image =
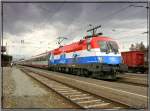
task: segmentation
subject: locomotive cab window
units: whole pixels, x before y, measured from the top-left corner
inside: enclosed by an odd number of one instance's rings
[[[106,41],[100,41],[98,42],[101,52],[107,52],[108,48],[107,43]]]
[[[110,45],[112,51],[116,53],[118,53],[118,50],[119,48],[116,42],[114,41],[109,41],[109,45]]]
[[[119,48],[116,42],[114,41],[100,41],[98,42],[101,52],[106,52],[107,53],[111,52],[118,53],[118,50]]]

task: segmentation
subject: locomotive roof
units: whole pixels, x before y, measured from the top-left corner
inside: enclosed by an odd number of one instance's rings
[[[74,42],[70,44],[60,47],[57,48],[53,50],[49,51],[49,53],[59,54],[59,53],[63,51],[61,50],[65,50],[70,51],[68,50],[72,51],[71,50],[73,51],[73,47],[76,47],[77,50],[80,50],[81,48],[85,49],[86,47],[86,42],[88,38],[89,37],[86,38],[85,36],[85,39],[81,39],[80,41]],[[103,40],[107,40],[105,41],[110,40],[114,40],[112,38],[103,36],[95,36],[91,37],[91,42],[92,40],[94,45],[95,43],[95,41]]]
[[[43,53],[33,56],[32,57],[31,59],[43,56],[47,55],[49,53],[53,53],[57,54],[61,52],[61,51],[69,48],[78,46],[79,50],[81,47],[81,46],[86,45],[86,41],[88,38],[88,36],[85,36],[85,39],[81,39],[80,41],[74,42],[70,44],[60,47],[57,48]],[[109,37],[103,36],[99,35],[101,36],[95,36],[91,37],[92,42],[93,41],[104,40],[113,40],[113,39]]]

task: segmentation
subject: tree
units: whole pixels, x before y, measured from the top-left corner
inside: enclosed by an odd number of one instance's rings
[[[135,50],[139,50],[140,48],[140,44],[138,43],[136,43],[135,48]]]
[[[135,49],[135,48],[134,44],[131,44],[130,49],[129,47],[130,51],[136,50]]]
[[[134,44],[136,45],[133,44],[132,43],[129,49],[131,51],[142,51],[146,50],[146,48],[144,44],[143,43],[144,42],[139,43]]]
[[[146,49],[144,44],[143,43],[142,41],[139,45],[140,46],[139,49],[140,51],[144,51]]]

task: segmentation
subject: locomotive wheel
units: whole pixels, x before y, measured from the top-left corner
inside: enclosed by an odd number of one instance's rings
[[[116,78],[117,72],[116,70],[112,70],[110,73],[110,76],[109,74],[108,79],[112,80],[116,80],[117,76]]]
[[[92,73],[91,77],[97,79],[98,79],[100,75],[99,72],[92,72]],[[100,73],[102,73],[101,71]]]
[[[83,70],[83,74],[85,77],[89,77],[89,71],[85,69]]]
[[[72,75],[73,73],[73,75],[77,75],[77,69],[74,68],[73,71]]]
[[[91,76],[93,78],[97,79],[110,80],[115,80],[116,78],[116,73],[112,72],[93,72]]]
[[[68,68],[68,72],[66,73],[72,74],[71,68]]]
[[[65,68],[65,73],[69,73],[69,68]]]
[[[80,76],[81,74],[81,69],[77,69],[77,75]]]
[[[84,72],[82,68],[80,71],[80,76],[84,77]]]

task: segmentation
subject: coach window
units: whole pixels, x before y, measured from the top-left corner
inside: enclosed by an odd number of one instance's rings
[[[40,61],[40,57],[39,56],[38,61]]]
[[[46,61],[46,56],[43,56],[43,61]]]
[[[46,57],[47,56],[43,56],[43,61],[45,61]]]
[[[48,60],[49,56],[48,58],[48,53],[46,56],[46,60]]]
[[[42,61],[42,57],[40,57],[40,61]]]
[[[41,61],[43,61],[43,55],[41,58]]]
[[[42,61],[44,61],[44,56],[42,56]]]

